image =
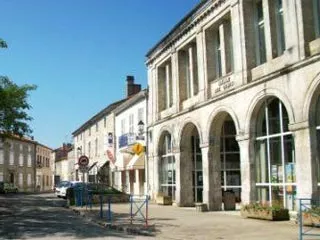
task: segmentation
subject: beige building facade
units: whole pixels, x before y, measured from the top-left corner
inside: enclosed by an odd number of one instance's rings
[[[0,181],[5,182],[14,183],[18,188],[19,192],[31,192],[35,191],[35,151],[36,142],[30,139],[23,138],[11,136],[12,137],[0,137]]]
[[[162,39],[147,54],[148,80],[149,87],[148,116],[148,161],[150,173],[151,194],[153,198],[160,192],[170,196],[178,206],[194,206],[196,202],[203,202],[209,210],[221,210],[224,192],[233,191],[238,202],[246,203],[258,201],[282,205],[292,210],[297,208],[296,198],[311,198],[318,194],[320,179],[319,157],[320,137],[320,12],[319,1],[305,0],[292,1],[288,0],[205,0],[200,3]]]
[[[37,143],[36,146],[36,190],[41,192],[48,191],[52,190],[53,183],[53,179],[51,167],[52,161],[51,155],[52,149],[44,145]]]

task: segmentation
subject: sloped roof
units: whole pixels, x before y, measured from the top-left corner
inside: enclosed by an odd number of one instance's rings
[[[73,137],[74,136],[86,129],[90,126],[97,122],[97,121],[101,119],[105,116],[109,114],[118,106],[122,103],[126,101],[129,98],[125,98],[125,99],[120,100],[109,105],[105,108],[99,112],[87,121],[72,133]]]

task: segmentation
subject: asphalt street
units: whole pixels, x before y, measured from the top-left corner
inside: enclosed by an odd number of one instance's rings
[[[53,193],[47,194],[33,194],[29,195],[21,194],[0,194],[0,239],[149,239],[146,237],[128,235],[124,233],[116,232],[108,230],[82,217],[75,214],[72,210],[65,208],[66,202],[65,200],[55,197]]]

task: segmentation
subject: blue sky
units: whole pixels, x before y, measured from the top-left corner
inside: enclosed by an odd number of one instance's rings
[[[38,89],[32,92],[29,101],[33,108],[29,114],[35,119],[30,123],[36,140],[52,148],[57,148],[63,143],[71,140],[71,133],[95,114],[111,103],[123,98],[125,94],[125,83],[126,75],[135,75],[135,83],[141,83],[144,89],[147,85],[147,72],[145,64],[145,55],[161,38],[171,30],[173,26],[185,16],[200,0],[79,0],[1,0],[0,38],[6,39],[9,49],[0,49],[0,75],[5,75],[18,84],[36,84]]]

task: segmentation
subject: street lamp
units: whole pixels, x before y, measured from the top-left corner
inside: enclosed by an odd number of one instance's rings
[[[138,123],[138,136],[140,141],[140,139],[143,140],[143,136],[142,136],[144,132],[144,125],[145,125],[143,121],[141,119]]]

